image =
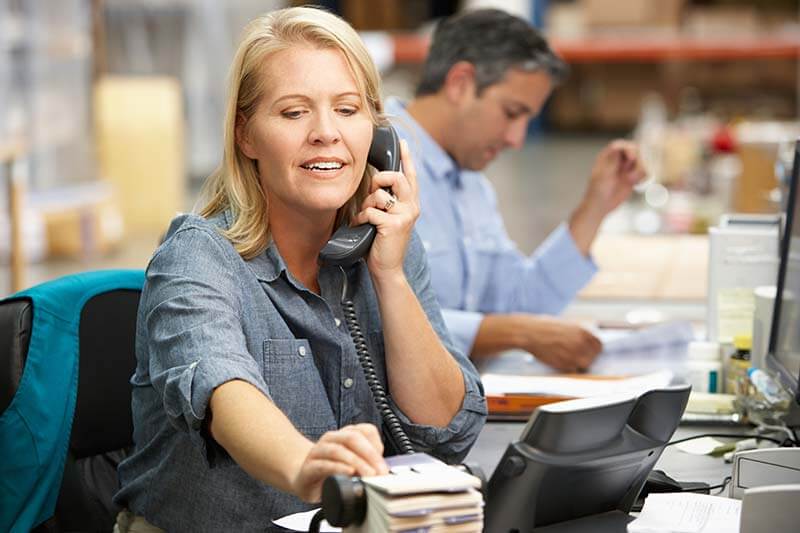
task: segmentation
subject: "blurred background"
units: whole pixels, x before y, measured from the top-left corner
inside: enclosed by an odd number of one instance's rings
[[[597,151],[615,136],[639,140],[651,175],[627,203],[606,221],[593,253],[602,271],[582,293],[579,302],[664,301],[679,305],[702,305],[706,293],[707,230],[724,213],[770,213],[779,210],[787,159],[800,130],[798,119],[800,37],[799,4],[793,0],[529,0],[510,1],[342,0],[315,3],[337,12],[361,32],[384,76],[384,95],[411,96],[436,19],[467,9],[492,5],[520,15],[545,31],[553,46],[573,68],[569,80],[555,92],[541,116],[531,126],[525,149],[504,153],[489,169],[510,234],[524,252],[531,252],[577,205]],[[258,0],[0,0],[0,297],[39,282],[73,272],[112,267],[143,268],[174,214],[191,210],[203,181],[219,162],[227,71],[241,30],[248,20],[268,10],[303,3]]]

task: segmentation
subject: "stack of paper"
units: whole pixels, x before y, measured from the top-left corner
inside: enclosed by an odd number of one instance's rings
[[[648,496],[639,517],[627,526],[628,533],[739,533],[741,501],[733,499],[694,493],[655,493]]]
[[[575,398],[580,398],[621,393],[640,394],[646,391],[666,387],[671,381],[674,375],[668,369],[643,375],[621,379],[593,379],[587,376],[577,377],[523,376],[495,374],[483,374],[482,381],[486,396],[517,394],[552,395]]]
[[[399,456],[388,459],[391,473],[387,475],[363,478],[367,491],[367,517],[361,525],[344,529],[350,533],[416,531],[462,533],[481,532],[483,528],[483,498],[480,490],[480,480],[464,472],[423,454],[416,454],[409,456]]]

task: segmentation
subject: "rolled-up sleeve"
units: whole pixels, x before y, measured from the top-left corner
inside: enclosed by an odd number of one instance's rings
[[[445,324],[437,299],[431,287],[427,262],[422,244],[415,231],[412,237],[406,257],[405,269],[407,278],[431,324],[445,347],[456,361],[461,369],[464,382],[465,395],[460,409],[446,427],[440,427],[413,423],[395,403],[393,407],[410,439],[420,449],[424,449],[448,463],[457,463],[464,458],[475,441],[486,420],[487,408],[482,385],[477,371],[471,362],[453,342]]]
[[[481,194],[470,200],[477,205],[486,205],[486,211],[482,216],[482,239],[492,244],[490,249],[477,249],[474,243],[467,250],[468,256],[482,258],[480,265],[481,273],[475,274],[485,280],[485,284],[475,288],[471,295],[478,304],[470,309],[487,313],[509,313],[514,312],[560,314],[598,270],[593,260],[580,253],[566,223],[559,225],[535,251],[531,256],[524,256],[508,235],[498,207],[496,195],[488,180],[481,178],[479,182]]]
[[[189,433],[191,439],[206,450],[209,461],[214,463],[214,454],[220,450],[203,428],[209,401],[215,388],[231,380],[244,380],[269,396],[259,364],[248,350],[239,313],[237,284],[231,273],[229,251],[224,249],[211,229],[190,227],[176,231],[158,251],[148,266],[141,304],[145,306],[139,317],[145,321],[149,373],[153,386],[161,398],[170,423],[179,430]]]

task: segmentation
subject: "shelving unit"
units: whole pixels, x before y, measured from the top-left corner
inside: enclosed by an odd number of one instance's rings
[[[0,168],[5,176],[6,182],[5,192],[7,200],[9,237],[10,292],[16,292],[24,287],[25,256],[22,241],[22,209],[24,198],[24,186],[18,174],[14,172],[15,162],[26,154],[26,144],[21,138],[15,138],[0,144]]]
[[[696,61],[703,60],[726,61],[760,59],[800,58],[800,33],[789,35],[767,36],[744,38],[732,38],[647,37],[633,36],[615,38],[611,37],[598,37],[579,39],[551,39],[551,45],[568,63],[594,62],[655,62],[676,60],[685,61]],[[428,37],[410,33],[395,33],[391,35],[394,46],[394,57],[397,64],[413,65],[422,63],[425,59],[430,42]]]
[[[7,143],[9,139],[22,136],[28,139],[27,167],[28,185],[33,192],[47,188],[58,187],[93,179],[95,174],[91,142],[91,112],[90,101],[92,74],[91,53],[90,0],[64,0],[57,2],[45,0],[0,0],[0,102],[0,143]]]

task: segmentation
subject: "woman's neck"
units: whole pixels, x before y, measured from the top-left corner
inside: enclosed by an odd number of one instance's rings
[[[319,294],[318,274],[319,270],[318,259],[319,252],[331,236],[336,214],[335,212],[328,216],[323,215],[311,216],[275,206],[270,206],[269,221],[270,233],[291,274],[310,290]]]

